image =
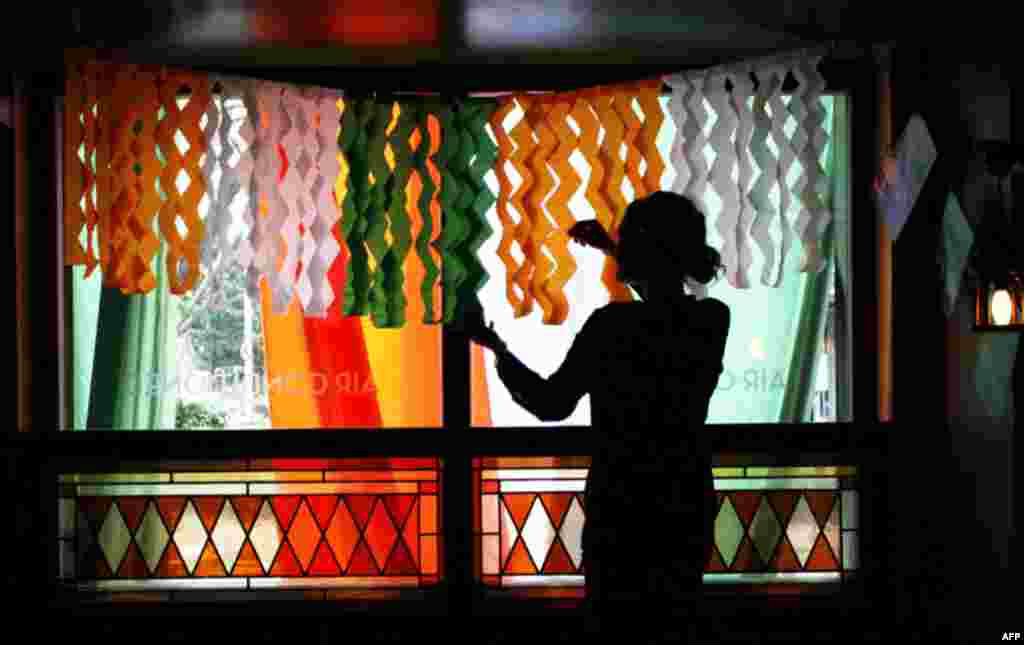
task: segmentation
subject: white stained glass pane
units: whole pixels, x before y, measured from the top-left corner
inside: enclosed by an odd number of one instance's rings
[[[333,577],[277,578],[249,578],[251,589],[296,588],[321,589],[339,588],[358,589],[393,588],[416,587],[420,586],[420,579],[416,577],[399,577],[391,576],[369,577],[347,577]]]
[[[519,492],[530,493],[534,492],[538,493],[545,492],[583,492],[585,488],[586,482],[581,480],[555,480],[553,481],[505,481],[501,482],[501,491],[505,493],[512,493]]]
[[[508,575],[501,578],[502,586],[509,587],[531,587],[535,586],[542,587],[579,587],[584,585],[584,576],[580,575]]]
[[[817,584],[833,582],[840,582],[841,574],[837,572],[787,572],[785,573],[705,573],[702,580],[706,584],[755,584],[806,583]]]

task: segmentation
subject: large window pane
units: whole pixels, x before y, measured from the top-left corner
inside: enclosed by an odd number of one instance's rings
[[[731,307],[732,321],[719,384],[710,402],[708,423],[773,423],[781,421],[836,421],[836,362],[831,336],[838,327],[831,323],[838,277],[832,252],[824,273],[816,275],[799,271],[802,251],[800,240],[793,239],[777,287],[761,284],[765,260],[755,248],[750,274],[750,289],[735,289],[723,277],[709,285],[707,296],[719,299]],[[576,334],[593,311],[609,302],[609,295],[600,280],[604,257],[599,251],[569,244],[578,268],[564,289],[570,304],[569,318],[563,325],[544,325],[540,309],[518,319],[506,299],[505,277],[507,270],[497,253],[501,235],[496,235],[482,245],[479,257],[492,278],[480,291],[480,300],[487,315],[515,355],[541,376],[548,376],[560,366]],[[590,425],[589,395],[584,396],[573,413],[562,422],[541,422],[517,404],[499,380],[491,352],[474,348],[472,371],[474,426],[501,426]],[[584,194],[591,169],[577,150],[569,160],[582,182],[568,205],[577,220],[594,218],[594,213]],[[836,182],[846,181],[846,165],[831,162],[836,140],[845,148],[847,138],[833,139],[823,154],[822,162],[836,180],[829,192],[837,199],[845,199],[846,192],[835,190]],[[711,187],[708,188],[708,244],[721,249],[722,238],[712,223],[722,208]],[[662,158],[669,161],[676,126],[667,114],[656,141]],[[836,102],[846,100],[830,96],[822,98],[827,111],[826,126],[832,132]],[[676,174],[669,162],[661,179],[661,189],[670,190]],[[495,207],[488,212],[489,223],[498,232],[502,228]],[[787,179],[792,189],[799,176],[799,161]],[[770,197],[775,209],[780,205],[778,189]],[[624,180],[623,188],[628,198],[632,185]],[[490,176],[492,190],[497,191],[497,182]],[[848,127],[844,116],[839,127]]]

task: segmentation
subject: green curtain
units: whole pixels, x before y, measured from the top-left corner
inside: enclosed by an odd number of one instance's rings
[[[72,371],[73,375],[70,385],[72,394],[71,427],[74,431],[87,429],[97,332],[97,325],[102,288],[102,274],[97,269],[89,278],[85,277],[85,266],[76,266],[71,268],[72,279],[70,283],[72,290]]]
[[[785,423],[803,422],[809,420],[809,409],[824,336],[830,285],[833,281],[836,261],[836,239],[837,218],[833,217],[822,238],[822,252],[827,261],[826,267],[818,273],[804,274],[799,316],[785,379],[786,386],[782,400],[779,421]],[[826,171],[830,179],[829,201],[832,212],[836,212],[836,204],[847,197],[843,185],[846,180],[848,149],[845,102],[841,97],[826,103],[831,112],[826,122],[831,124],[832,135],[826,155]],[[842,244],[843,262],[848,258],[848,249]]]
[[[834,97],[832,139],[834,146],[832,152],[830,174],[832,188],[830,197],[833,215],[832,241],[834,254],[836,287],[833,334],[836,365],[836,418],[840,421],[849,421],[852,417],[852,345],[850,333],[852,326],[852,295],[850,244],[850,139],[849,103],[845,94]]]
[[[82,282],[76,283],[75,306],[82,302],[82,309],[74,312],[76,335],[75,350],[76,362],[81,354],[82,365],[76,364],[76,387],[91,381],[89,389],[75,391],[76,429],[131,430],[174,430],[177,398],[177,327],[180,317],[179,304],[169,290],[167,271],[156,271],[157,287],[148,294],[127,296],[112,288],[96,289],[93,285]],[[157,267],[165,267],[167,250],[165,243],[155,260]],[[86,424],[78,425],[82,409],[87,411]],[[90,352],[93,356],[91,369],[85,368]],[[98,310],[93,314],[88,308],[98,301]]]

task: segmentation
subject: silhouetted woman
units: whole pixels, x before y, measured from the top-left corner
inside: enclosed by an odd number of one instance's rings
[[[496,352],[498,374],[517,402],[543,421],[563,420],[571,414],[584,394],[590,393],[592,427],[597,435],[585,493],[586,522],[583,534],[583,564],[589,605],[599,615],[612,602],[642,601],[642,608],[676,609],[698,590],[712,541],[715,508],[709,445],[703,430],[710,399],[719,379],[730,320],[729,307],[711,297],[699,300],[684,291],[685,278],[707,284],[721,270],[719,254],[706,244],[705,219],[688,199],[675,193],[657,192],[632,203],[626,210],[616,245],[596,220],[577,223],[568,233],[576,242],[600,248],[617,259],[619,279],[634,288],[641,301],[609,304],[593,312],[576,337],[561,367],[546,380],[521,363],[482,319],[472,322],[471,337]]]

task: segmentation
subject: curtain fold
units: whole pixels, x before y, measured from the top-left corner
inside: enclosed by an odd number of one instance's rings
[[[157,283],[150,293],[126,295],[113,288],[104,288],[100,294],[95,335],[95,348],[88,399],[87,429],[126,430],[168,430],[174,428],[178,389],[176,332],[180,315],[178,305],[168,288],[169,278],[165,272],[155,271]],[[163,264],[171,254],[164,244],[155,260]],[[88,302],[87,286],[83,286],[82,301]],[[76,393],[75,401],[86,398]]]

